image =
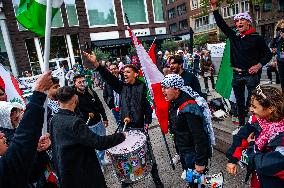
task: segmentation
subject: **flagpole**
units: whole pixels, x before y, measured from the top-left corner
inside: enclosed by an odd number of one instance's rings
[[[52,11],[52,0],[47,0],[46,9],[46,18],[45,35],[45,40],[44,57],[44,68],[43,72],[45,72],[49,70],[49,63],[50,51],[50,47],[51,29]],[[44,106],[45,110],[44,117],[44,123],[43,125],[42,134],[44,134],[48,132],[47,129],[47,101],[46,99]]]
[[[43,72],[45,72],[49,70],[49,64],[50,48],[51,29],[52,10],[52,0],[47,0],[46,9],[46,18],[45,35],[45,40],[44,57],[44,68]]]

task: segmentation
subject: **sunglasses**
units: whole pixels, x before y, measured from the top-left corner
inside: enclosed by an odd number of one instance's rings
[[[264,94],[259,84],[256,88],[256,94],[261,96],[265,99],[267,99],[266,95]]]
[[[284,33],[284,28],[279,28],[278,26],[277,31],[281,31],[280,32]]]

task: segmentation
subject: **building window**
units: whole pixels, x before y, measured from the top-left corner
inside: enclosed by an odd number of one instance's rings
[[[171,4],[172,3],[176,1],[174,0],[167,0],[167,4]]]
[[[249,10],[249,2],[247,1],[243,1],[241,2],[240,3],[241,6],[240,9],[241,7],[240,11],[243,12],[248,12]]]
[[[185,3],[179,6],[177,6],[177,12],[179,16],[182,15],[186,13],[186,7]]]
[[[52,20],[51,26],[52,28],[56,28],[63,27],[63,21],[61,11],[61,9],[59,9],[55,15]]]
[[[223,10],[223,17],[226,18],[230,17],[231,15],[231,8],[229,7],[224,7]]]
[[[195,19],[195,29],[197,29],[198,28],[209,24],[209,16],[205,16]]]
[[[169,10],[168,11],[168,17],[169,19],[173,19],[176,15],[176,12],[174,8]]]
[[[184,30],[188,29],[188,24],[187,19],[180,21],[179,24],[179,30]]]
[[[176,23],[169,25],[169,27],[170,33],[174,33],[177,32],[177,24]]]
[[[235,15],[239,13],[239,4],[237,3],[233,5],[231,9],[232,9],[232,15]]]
[[[15,17],[17,15],[18,7],[20,0],[14,0],[12,1],[15,14]],[[21,31],[28,30],[23,26],[17,21],[19,31]]]
[[[154,18],[155,22],[159,22],[164,21],[163,14],[163,7],[162,0],[153,0],[154,16]]]
[[[35,39],[26,39],[25,42],[27,50],[30,63],[30,65],[33,75],[37,75],[42,73],[41,70],[38,57],[37,54],[35,45],[34,40]]]
[[[115,12],[114,7],[113,0],[102,0],[104,1],[96,0],[85,0],[87,12],[88,12],[88,16],[89,26],[98,26],[115,25],[116,23],[115,16]]]
[[[278,10],[283,12],[284,10],[284,1],[282,0],[278,0],[278,5],[279,9]]]
[[[79,21],[78,20],[76,7],[75,0],[64,0],[64,2],[66,9],[67,17],[69,26],[75,26],[79,25]]]
[[[147,12],[144,0],[122,0],[123,12],[126,13],[127,13],[130,23],[146,23],[147,21]],[[127,23],[126,20],[125,18],[125,23]]]
[[[192,8],[191,9],[193,10],[198,8],[198,1],[196,0],[192,0]]]
[[[264,4],[263,5],[263,11],[266,12],[273,10],[272,9],[272,0],[265,0]]]

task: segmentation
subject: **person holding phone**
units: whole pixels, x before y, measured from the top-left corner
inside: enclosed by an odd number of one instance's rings
[[[275,34],[274,38],[271,43],[271,48],[275,48],[276,50],[276,54],[277,64],[280,80],[281,87],[282,89],[282,93],[284,90],[284,18],[277,23],[275,30]]]

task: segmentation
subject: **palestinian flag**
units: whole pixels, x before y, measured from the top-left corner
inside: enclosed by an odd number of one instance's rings
[[[5,89],[5,92],[7,96],[7,101],[10,102],[16,102],[23,106],[24,109],[26,104],[24,99],[22,96],[22,92],[15,77],[0,64],[0,86]]]
[[[166,134],[168,131],[168,112],[169,104],[166,100],[162,92],[161,83],[164,77],[162,73],[158,70],[157,66],[155,65],[147,52],[144,48],[140,41],[137,38],[132,30],[128,28],[129,33],[132,38],[133,43],[136,49],[141,65],[145,81],[151,94],[152,99],[154,103],[155,112],[161,127],[163,133]]]
[[[19,7],[16,16],[16,18],[21,25],[22,25],[27,29],[35,33],[40,36],[44,36],[45,32],[46,18],[46,8],[47,0],[20,0]],[[52,2],[52,18],[54,17],[57,12],[60,8],[63,2],[63,0],[51,0]]]
[[[223,97],[232,101],[235,101],[234,93],[232,88],[233,70],[231,66],[230,57],[230,41],[228,38],[226,44],[224,51],[223,56],[221,63],[217,80],[216,85],[216,91]]]

